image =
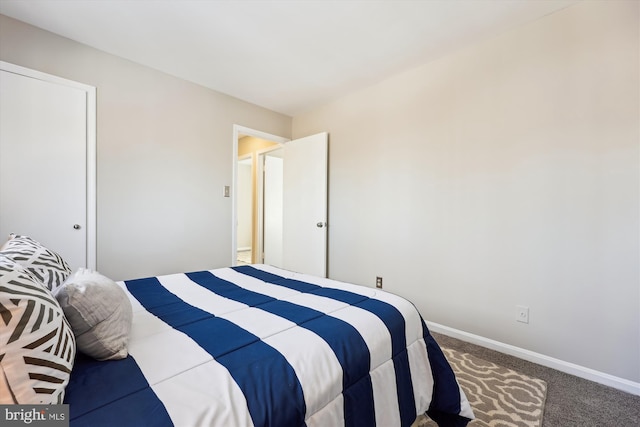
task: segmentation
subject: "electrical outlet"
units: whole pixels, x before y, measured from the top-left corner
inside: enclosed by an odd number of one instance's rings
[[[376,278],[376,288],[381,288],[383,287],[382,282],[382,277],[378,276]]]
[[[516,319],[519,323],[520,322],[529,324],[529,308],[525,306],[516,305]]]

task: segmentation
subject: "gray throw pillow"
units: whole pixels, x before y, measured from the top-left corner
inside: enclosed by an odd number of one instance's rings
[[[77,346],[78,350],[98,360],[110,360],[126,358],[128,354],[128,344],[132,318],[132,309],[131,304],[124,290],[113,281],[97,272],[81,268],[66,280],[62,287],[56,290],[55,296],[63,310],[76,337]]]

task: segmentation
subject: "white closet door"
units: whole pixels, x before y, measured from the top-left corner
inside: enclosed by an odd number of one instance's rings
[[[60,254],[74,269],[81,266],[91,266],[87,256],[87,230],[88,226],[87,209],[87,139],[89,130],[87,126],[87,91],[80,89],[3,70],[0,75],[0,241],[11,232],[28,235]]]

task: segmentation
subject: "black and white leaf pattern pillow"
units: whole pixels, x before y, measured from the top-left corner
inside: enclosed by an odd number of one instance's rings
[[[53,291],[62,284],[71,273],[71,269],[64,259],[60,255],[44,246],[30,237],[12,234],[10,239],[3,245],[1,253],[7,256],[24,267],[44,285],[51,291]]]
[[[3,389],[8,386],[8,392],[0,394],[0,404],[57,404],[63,402],[65,388],[68,383],[76,352],[75,338],[62,310],[53,295],[25,268],[11,259],[0,254],[0,371],[4,373]]]

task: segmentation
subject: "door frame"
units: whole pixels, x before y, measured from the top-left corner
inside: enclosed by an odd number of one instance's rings
[[[275,142],[281,144],[288,142],[290,138],[283,137],[236,124],[233,124],[232,158],[232,171],[231,202],[232,206],[231,219],[231,266],[237,266],[237,201],[237,181],[238,141],[240,135],[251,136]],[[262,248],[256,248],[256,250],[262,250]],[[258,161],[254,158],[254,162]]]
[[[75,88],[85,92],[86,96],[86,189],[86,256],[87,268],[97,270],[97,222],[96,159],[96,143],[97,139],[96,128],[96,88],[88,85],[24,67],[0,60],[0,70],[47,82]],[[2,238],[7,236],[0,236]]]

